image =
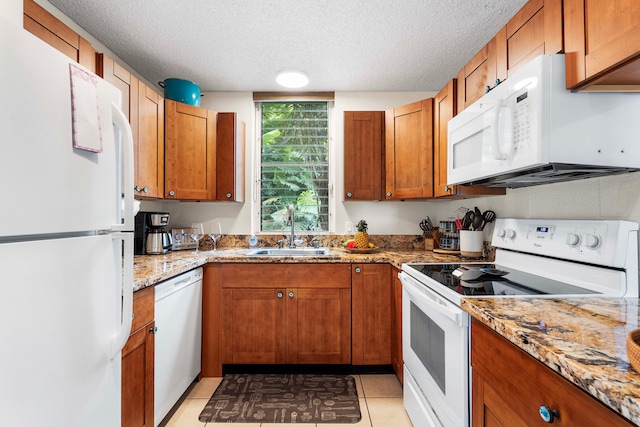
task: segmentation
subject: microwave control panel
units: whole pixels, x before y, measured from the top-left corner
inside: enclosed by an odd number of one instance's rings
[[[531,137],[532,132],[530,119],[531,117],[531,104],[529,101],[529,92],[527,91],[515,97],[515,104],[513,112],[513,143],[516,150],[522,145],[527,145]]]

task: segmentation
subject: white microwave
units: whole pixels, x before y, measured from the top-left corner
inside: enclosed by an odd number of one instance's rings
[[[565,55],[540,55],[448,122],[448,184],[463,184],[499,187],[521,187],[640,170],[640,93],[573,93],[565,89]]]

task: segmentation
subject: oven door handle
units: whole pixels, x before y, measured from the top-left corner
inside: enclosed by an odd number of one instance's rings
[[[466,317],[462,315],[463,311],[455,305],[441,297],[426,286],[422,284],[404,272],[400,272],[398,276],[403,284],[404,289],[414,298],[418,300],[435,311],[445,316],[460,326],[466,326]]]

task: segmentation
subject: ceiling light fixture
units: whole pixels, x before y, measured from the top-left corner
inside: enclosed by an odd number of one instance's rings
[[[277,74],[276,79],[277,83],[283,87],[292,88],[300,88],[305,86],[309,83],[309,79],[305,73],[300,71],[286,70],[287,71],[282,71]]]

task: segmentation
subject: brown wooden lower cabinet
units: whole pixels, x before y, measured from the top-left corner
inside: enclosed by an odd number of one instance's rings
[[[134,293],[133,308],[134,315],[131,335],[122,351],[122,386],[121,409],[121,427],[154,427],[154,339],[155,335],[154,308],[154,291],[153,286]]]
[[[389,264],[252,264],[212,263],[205,266],[203,289],[203,313],[202,376],[222,376],[222,364],[323,364],[392,365],[402,381],[401,284]]]
[[[228,364],[351,364],[351,281],[350,264],[222,264],[218,277],[222,297],[221,316],[221,363]]]
[[[392,295],[390,268],[390,264],[352,264],[352,365],[391,365],[391,308]]]
[[[398,276],[399,270],[395,268],[391,268],[392,292],[392,326],[391,349],[391,363],[393,368],[401,383],[403,383],[403,360],[402,337],[402,283]]]
[[[558,418],[554,419],[553,425],[564,426],[632,426],[629,422],[543,364],[476,320],[472,320],[471,330],[472,390],[472,426],[503,426],[507,427],[532,426],[544,426],[549,425],[540,417],[539,410],[542,404],[557,412]]]

